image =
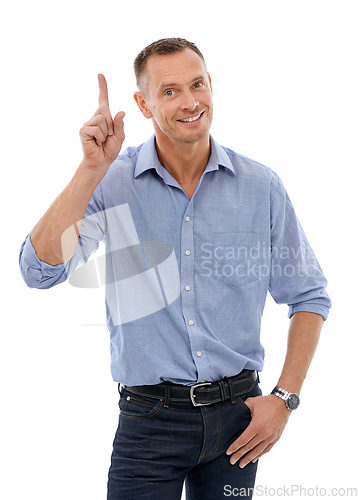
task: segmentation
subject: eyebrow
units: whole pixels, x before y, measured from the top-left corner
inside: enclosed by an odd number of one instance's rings
[[[163,89],[168,88],[176,87],[181,86],[177,83],[173,82],[174,83],[163,83],[159,85],[158,89],[159,91]],[[191,84],[198,80],[203,80],[206,78],[202,75],[200,75],[196,77],[191,81]]]

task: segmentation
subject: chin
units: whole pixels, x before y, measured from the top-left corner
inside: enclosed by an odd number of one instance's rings
[[[178,142],[181,142],[187,144],[194,144],[200,141],[209,137],[209,130],[205,130],[205,131],[195,133],[187,134],[183,134],[177,137]]]
[[[183,138],[180,142],[187,144],[193,144],[197,143],[201,140],[207,137],[207,134],[204,136],[192,138]]]

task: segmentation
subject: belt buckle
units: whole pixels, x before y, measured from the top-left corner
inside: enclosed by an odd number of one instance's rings
[[[206,406],[211,404],[210,402],[206,403],[197,403],[195,400],[196,395],[194,393],[195,389],[198,387],[211,385],[211,382],[201,382],[199,383],[194,385],[190,387],[190,399],[194,407],[195,406]]]

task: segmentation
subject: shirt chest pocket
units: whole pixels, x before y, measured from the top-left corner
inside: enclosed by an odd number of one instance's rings
[[[242,232],[238,233],[214,233],[213,246],[212,277],[233,286],[241,286],[261,280],[268,276],[269,272],[269,268],[265,262],[265,251],[260,234],[252,232]]]

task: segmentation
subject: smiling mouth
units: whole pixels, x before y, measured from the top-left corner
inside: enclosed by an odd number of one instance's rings
[[[199,114],[199,115],[185,119],[177,120],[178,121],[184,123],[189,123],[194,122],[200,119],[204,113],[204,111]]]

